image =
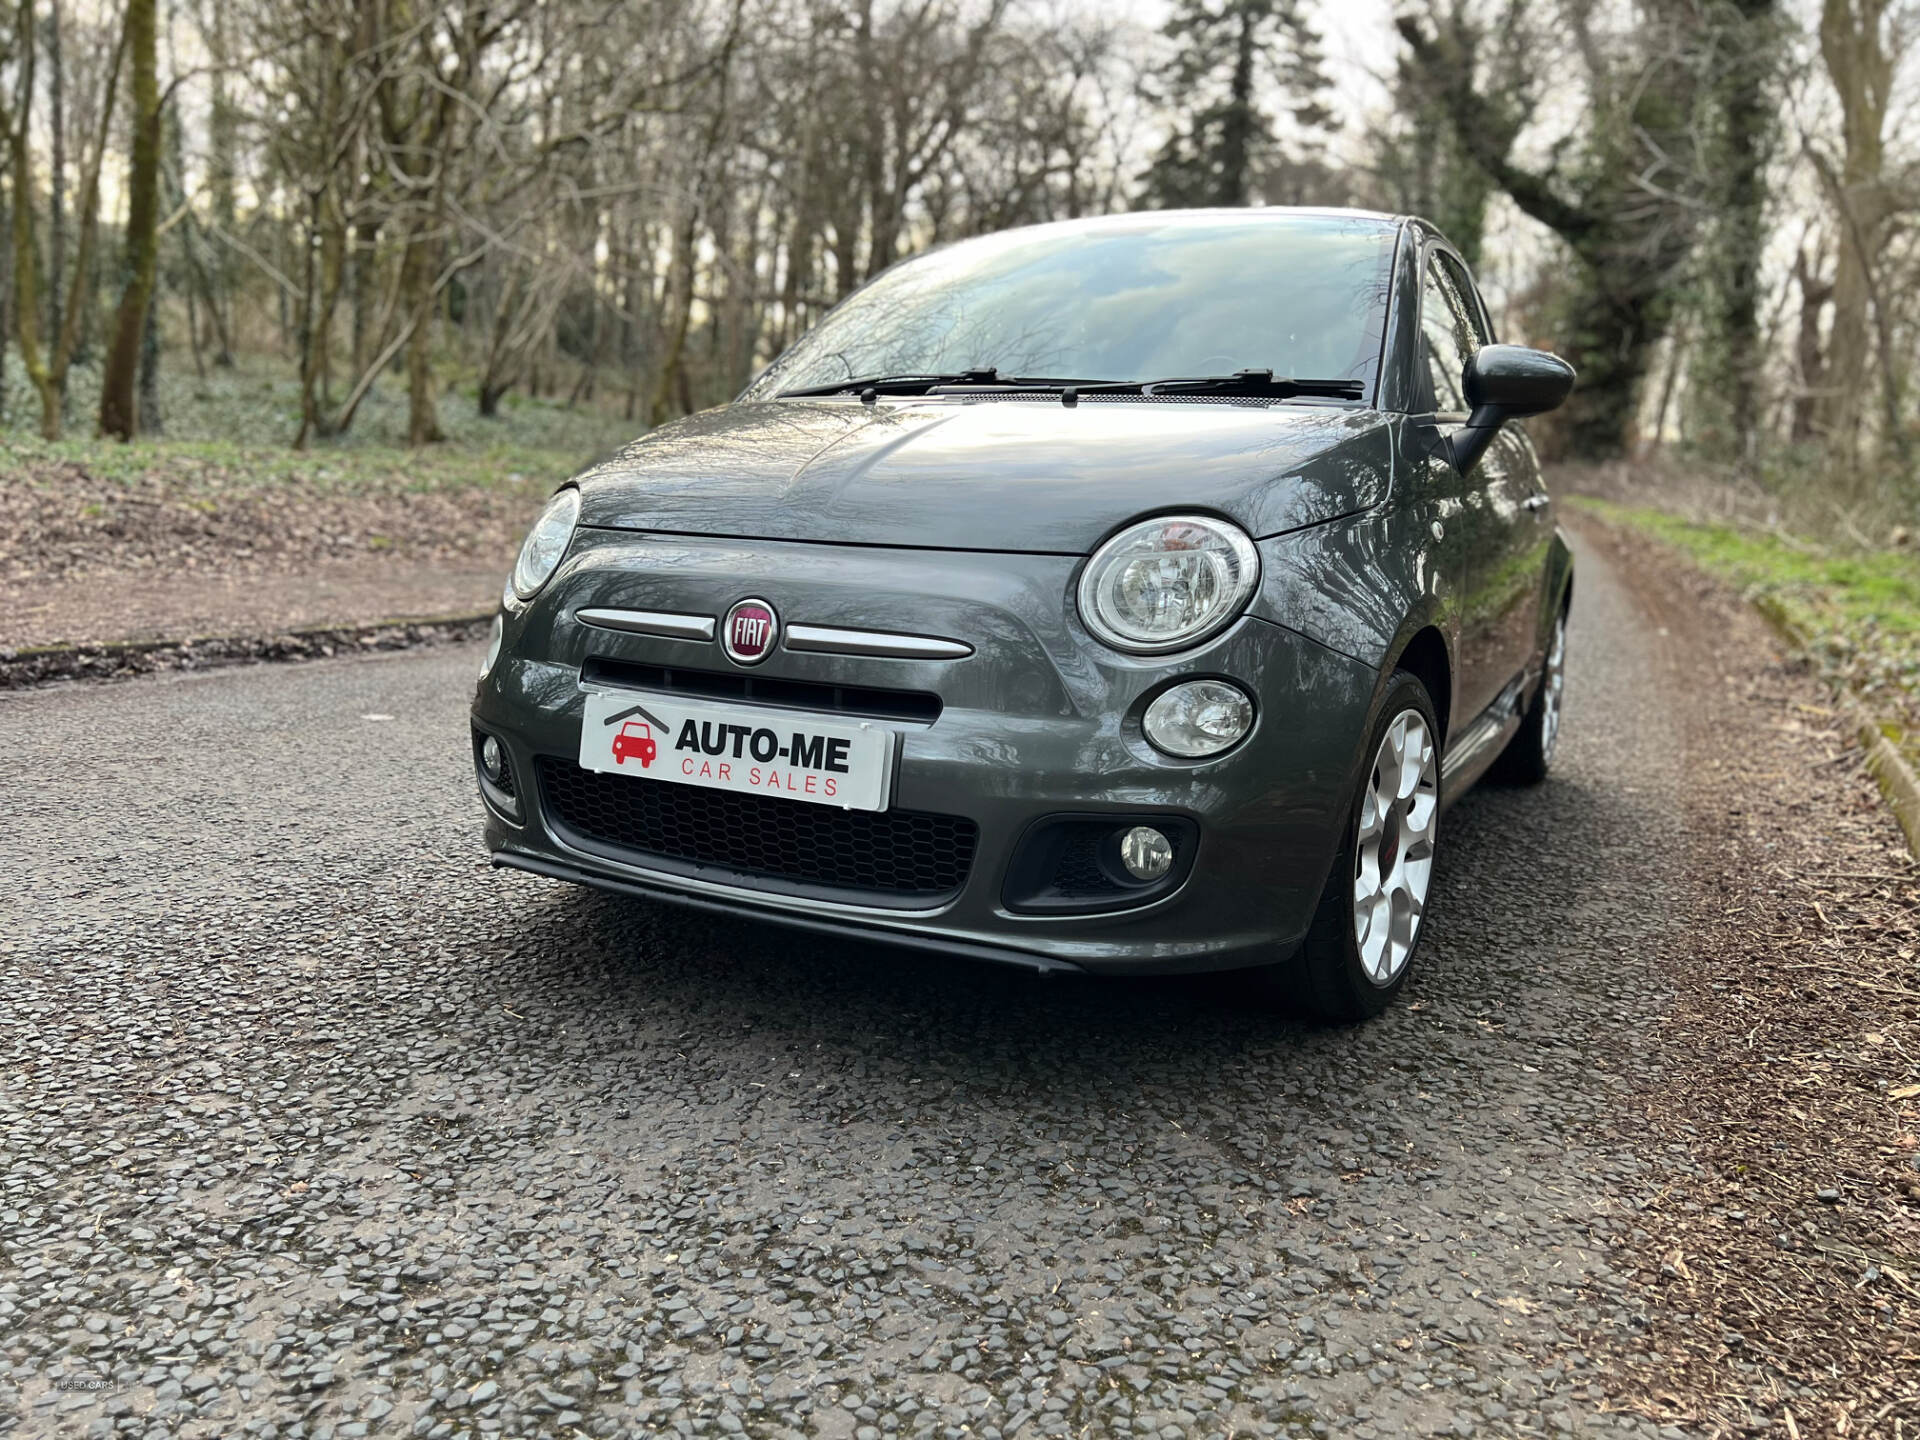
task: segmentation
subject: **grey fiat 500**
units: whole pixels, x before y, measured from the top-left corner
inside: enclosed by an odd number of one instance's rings
[[[960,242],[893,267],[837,306],[731,403],[655,431],[559,489],[533,528],[512,572],[472,708],[474,759],[495,863],[606,889],[1037,967],[1114,974],[1260,967],[1261,984],[1333,1018],[1375,1013],[1405,981],[1424,925],[1444,805],[1495,765],[1522,783],[1545,776],[1559,727],[1571,561],[1519,418],[1557,406],[1575,377],[1555,356],[1500,343],[1459,253],[1418,218],[1281,209],[1150,213],[1046,225]]]

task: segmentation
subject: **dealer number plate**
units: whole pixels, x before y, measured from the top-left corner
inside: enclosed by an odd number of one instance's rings
[[[587,695],[579,756],[582,768],[742,793],[773,796],[852,809],[883,810],[889,805],[896,733],[868,723],[823,720],[806,712],[698,702],[634,692],[592,692]]]

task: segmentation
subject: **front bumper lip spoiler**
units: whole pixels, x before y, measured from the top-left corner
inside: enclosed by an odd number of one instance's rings
[[[826,935],[895,945],[952,957],[979,960],[1027,969],[1042,975],[1083,975],[1091,973],[1070,962],[1010,947],[1003,947],[838,919],[824,919],[791,911],[694,895],[670,887],[654,885],[515,850],[505,849],[493,852],[492,865],[593,887],[610,893],[670,903],[708,913],[751,919]]]

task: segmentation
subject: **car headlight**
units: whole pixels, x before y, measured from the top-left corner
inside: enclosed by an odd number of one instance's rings
[[[1116,649],[1138,654],[1164,653],[1191,647],[1228,625],[1244,606],[1258,583],[1260,557],[1251,539],[1240,528],[1224,520],[1202,515],[1175,515],[1145,520],[1118,533],[1093,554],[1079,584],[1079,605],[1083,621],[1097,638]]]
[[[1205,758],[1233,747],[1249,732],[1254,719],[1254,706],[1249,696],[1237,686],[1221,680],[1204,679],[1177,684],[1156,697],[1143,716],[1142,726],[1148,740],[1163,753],[1186,759]]]
[[[580,494],[576,488],[569,487],[558,492],[549,502],[527,535],[511,573],[510,584],[513,593],[521,600],[531,599],[555,572],[568,547],[580,510]]]

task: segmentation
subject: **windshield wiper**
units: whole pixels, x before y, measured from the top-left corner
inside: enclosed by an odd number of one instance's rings
[[[1060,391],[1070,405],[1084,394],[1199,395],[1258,398],[1320,397],[1358,401],[1365,397],[1365,386],[1359,380],[1276,377],[1271,370],[1244,370],[1225,375],[1118,381],[1081,380],[1055,377],[1001,376],[993,366],[959,372],[877,375],[779,391],[778,398],[824,397],[844,394],[877,395],[920,395],[949,387],[1042,390]]]
[[[987,367],[953,373],[899,374],[852,378],[826,384],[788,389],[778,392],[778,398],[802,398],[863,392],[867,390],[887,394],[920,394],[938,386],[951,385],[1000,385],[1014,383],[999,377],[995,368]]]
[[[1365,397],[1365,385],[1359,380],[1276,377],[1271,370],[1247,370],[1227,375],[1175,377],[1153,380],[1081,383],[1075,387],[1079,393],[1135,393],[1143,395],[1210,395],[1257,398],[1284,398],[1302,396],[1360,400]]]

